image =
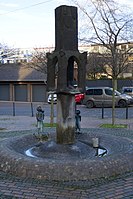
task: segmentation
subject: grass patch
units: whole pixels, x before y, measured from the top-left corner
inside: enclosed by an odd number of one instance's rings
[[[9,118],[0,118],[1,121],[12,120]]]
[[[43,127],[56,127],[57,125],[57,123],[52,123],[54,124],[48,123],[44,123]],[[32,125],[37,127],[37,124],[32,124]]]
[[[111,124],[103,124],[101,125],[100,126],[100,127],[105,128],[127,128],[127,124],[113,124],[115,125]]]
[[[52,123],[44,123],[44,127],[56,127],[57,124],[56,123],[50,124]]]
[[[0,128],[0,131],[7,130],[6,128]]]

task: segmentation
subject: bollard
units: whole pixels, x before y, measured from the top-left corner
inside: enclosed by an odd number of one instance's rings
[[[15,102],[13,102],[13,116],[15,116]]]
[[[128,104],[126,107],[126,119],[128,119]]]
[[[34,116],[33,109],[33,105],[31,101],[31,108],[32,118]]]
[[[102,101],[102,119],[104,119],[104,103]]]
[[[99,146],[99,138],[92,138],[92,143],[94,148],[98,148]]]

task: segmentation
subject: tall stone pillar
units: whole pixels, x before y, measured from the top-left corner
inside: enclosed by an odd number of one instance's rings
[[[70,144],[74,143],[75,137],[75,100],[74,95],[71,95],[63,93],[58,93],[58,97],[57,112],[57,133],[56,140],[57,138],[57,143],[62,144]]]
[[[57,124],[56,133],[57,143],[62,144],[70,144],[74,143],[75,139],[75,94],[79,93],[84,91],[85,85],[85,70],[87,58],[87,53],[79,53],[78,48],[78,31],[77,8],[73,6],[68,6],[64,5],[55,9],[55,52],[47,54],[48,63],[47,86],[47,91],[54,91],[57,95]],[[74,80],[74,62],[76,61],[78,65],[78,89],[73,88]],[[57,84],[55,90],[55,78],[56,74],[55,70],[56,66],[58,68],[57,77]]]
[[[69,6],[60,6],[55,9],[55,49],[56,51],[65,50],[78,50],[78,29],[77,12],[77,7]]]

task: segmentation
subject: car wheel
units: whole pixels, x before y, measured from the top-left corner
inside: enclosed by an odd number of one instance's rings
[[[93,108],[94,106],[94,105],[93,101],[89,100],[86,102],[86,107],[89,108]]]
[[[127,106],[127,102],[125,100],[121,100],[118,102],[118,106],[121,108],[123,108]]]

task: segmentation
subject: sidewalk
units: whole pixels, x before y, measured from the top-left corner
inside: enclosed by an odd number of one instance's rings
[[[29,130],[36,129],[36,119],[35,117],[25,116],[0,116],[0,132],[3,128],[4,131],[14,131],[25,130]],[[110,123],[110,125],[112,121],[110,117],[110,119],[101,119],[86,117],[82,117],[81,124],[81,128],[99,128],[101,124],[105,124]],[[115,123],[118,124],[126,124],[128,125],[127,129],[132,130],[133,130],[133,119],[116,119]],[[50,122],[50,118],[45,116],[45,118],[44,123],[48,123]],[[54,118],[54,122],[56,122],[56,118]]]

